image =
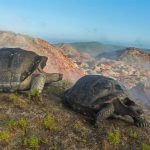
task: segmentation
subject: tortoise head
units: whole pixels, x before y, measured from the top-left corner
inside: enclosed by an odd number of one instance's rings
[[[125,105],[129,107],[135,111],[140,115],[142,115],[144,113],[141,107],[129,98],[127,97],[125,100]]]
[[[139,105],[135,103],[133,98],[128,96],[126,93],[122,93],[118,94],[117,98],[118,96],[118,98],[122,103],[123,104],[127,107],[128,107],[135,111],[136,112],[140,115],[142,115],[144,113],[142,109]]]
[[[40,56],[40,63],[39,64],[42,69],[46,66],[46,63],[48,59],[46,56]]]

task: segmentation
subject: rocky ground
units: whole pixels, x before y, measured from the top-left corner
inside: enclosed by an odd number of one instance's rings
[[[138,128],[134,126],[132,120],[125,120],[127,121],[113,119],[109,119],[103,122],[102,126],[98,129],[94,124],[89,118],[78,113],[73,112],[72,110],[64,106],[60,97],[62,92],[65,88],[71,86],[65,81],[60,81],[56,84],[50,85],[45,88],[41,99],[37,93],[33,93],[35,94],[26,96],[17,93],[13,94],[7,94],[1,93],[0,96],[0,149],[5,150],[35,149],[44,150],[97,150],[138,150],[150,150],[150,128]],[[146,118],[149,116],[147,114]]]

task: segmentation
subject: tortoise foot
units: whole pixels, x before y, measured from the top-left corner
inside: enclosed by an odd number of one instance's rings
[[[138,127],[148,127],[149,125],[147,121],[143,118],[139,117],[140,118],[136,118],[134,122],[134,124]]]

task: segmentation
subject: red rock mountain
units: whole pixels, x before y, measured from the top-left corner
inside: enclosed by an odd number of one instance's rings
[[[84,52],[80,52],[71,45],[69,44],[62,44],[58,47],[61,48],[62,51],[64,55],[65,55],[73,60],[77,62],[82,62],[86,63],[87,62],[91,62],[95,60],[95,58],[88,53]]]
[[[120,60],[131,63],[150,63],[150,54],[149,53],[145,53],[145,52],[137,48],[132,47],[130,48],[125,49],[123,53],[119,56],[119,60]]]
[[[10,32],[0,32],[0,47],[17,47],[28,50],[36,52],[37,54],[47,56],[48,58],[47,66],[45,67],[45,71],[47,72],[51,72],[51,73],[55,72],[59,73],[63,73],[64,77],[64,79],[74,82],[84,75],[84,71],[82,69],[78,68],[78,66],[65,56],[59,48],[57,48],[48,42],[38,38],[33,38],[29,36],[18,34],[17,34]]]

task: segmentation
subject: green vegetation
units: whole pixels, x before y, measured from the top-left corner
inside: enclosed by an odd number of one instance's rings
[[[34,135],[28,140],[28,142],[30,147],[33,148],[38,148],[40,143],[40,141],[38,137]]]
[[[21,98],[16,94],[10,94],[9,97],[10,101],[12,101],[12,103],[16,106],[23,107],[28,103],[26,101]]]
[[[29,120],[25,118],[21,118],[18,122],[18,126],[22,129],[23,136],[27,131],[27,127],[29,126]]]
[[[33,91],[28,94],[28,99],[30,100],[37,101],[35,102],[40,101],[41,101],[41,94],[39,90],[38,89],[34,89]]]
[[[10,120],[5,123],[8,125],[8,126],[10,130],[14,130],[18,125],[18,122],[15,120]]]
[[[74,131],[78,134],[85,140],[87,137],[87,132],[85,127],[83,126],[85,125],[83,125],[78,121],[76,122],[75,123],[73,126]]]
[[[54,146],[53,150],[57,150],[58,149],[56,144],[54,144]]]
[[[113,132],[109,132],[108,135],[108,139],[111,144],[115,145],[115,146],[119,144],[120,140],[120,134],[119,129],[115,129]]]
[[[33,135],[29,138],[30,139],[24,138],[23,143],[23,145],[31,148],[35,149],[40,147],[40,140],[37,136]]]
[[[148,145],[144,143],[142,143],[142,150],[150,150],[150,145]]]
[[[50,130],[57,131],[58,129],[55,122],[54,118],[49,114],[48,114],[46,118],[43,120],[43,124],[45,128]]]
[[[130,132],[129,136],[133,138],[137,138],[138,136],[137,132],[133,130],[130,130]]]
[[[5,131],[0,131],[0,140],[7,142],[8,142],[9,138],[10,138],[11,134],[8,130],[3,130]]]
[[[18,127],[22,129],[24,135],[25,131],[26,133],[27,128],[29,125],[29,120],[25,118],[22,118],[18,120],[10,120],[6,122],[6,124],[10,130],[14,130]]]

